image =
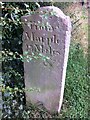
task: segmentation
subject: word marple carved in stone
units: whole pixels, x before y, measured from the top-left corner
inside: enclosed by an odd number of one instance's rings
[[[26,32],[25,34],[25,38],[27,41],[28,39],[30,43],[31,40],[31,43],[29,44],[27,44],[27,50],[31,49],[29,50],[32,52],[40,52],[45,54],[49,53],[48,54],[52,55],[56,54],[60,54],[60,52],[58,51],[54,51],[56,50],[52,48],[52,44],[57,47],[59,46],[59,39],[56,38],[56,35],[53,35],[50,39],[49,37],[47,38],[40,36],[42,37],[35,36],[34,33],[31,33],[30,36],[28,32]],[[37,42],[33,44],[33,41]]]
[[[53,65],[51,66],[46,66],[44,65],[42,60],[39,60],[41,59],[35,61],[33,60],[30,62],[24,62],[24,70],[25,82],[25,86],[27,89],[32,88],[39,88],[40,90],[40,92],[35,91],[31,92],[26,91],[26,98],[27,102],[32,102],[30,103],[36,104],[39,102],[43,103],[44,107],[46,107],[47,110],[51,112],[60,112],[61,107],[63,99],[64,88],[66,71],[68,57],[70,41],[71,31],[71,24],[70,19],[69,17],[64,15],[64,14],[59,8],[51,6],[46,6],[48,7],[42,7],[37,10],[35,14],[31,15],[23,16],[22,19],[24,32],[23,33],[23,51],[28,51],[30,54],[35,53],[37,52],[49,57]]]

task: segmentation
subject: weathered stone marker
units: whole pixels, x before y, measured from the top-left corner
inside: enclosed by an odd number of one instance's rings
[[[64,90],[65,78],[67,63],[69,50],[71,31],[71,24],[70,19],[69,17],[64,15],[64,14],[59,8],[51,6],[46,6],[48,7],[42,7],[37,10],[35,14],[24,16],[20,19],[22,19],[24,32],[23,33],[23,52],[28,51],[29,55],[30,55],[33,53],[38,53],[39,55],[43,55],[49,57],[48,62],[40,59],[36,60],[33,60],[29,62],[24,62],[24,69],[25,81],[25,85],[27,89],[32,88],[36,88],[41,90],[38,93],[36,90],[32,92],[28,91],[26,93],[26,98],[27,102],[30,102],[34,104],[38,104],[40,101],[45,106],[48,111],[53,112],[60,112],[61,106],[62,103]]]

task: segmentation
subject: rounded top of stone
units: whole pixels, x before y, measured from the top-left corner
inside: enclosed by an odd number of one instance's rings
[[[62,20],[62,22],[67,27],[67,29],[70,29],[71,30],[72,27],[71,27],[71,21],[70,21],[70,17],[65,15],[66,15],[62,12],[62,10],[60,10],[58,7],[55,7],[55,6],[45,6],[45,7],[41,7],[36,10],[34,14],[26,15],[21,17],[21,20],[25,22],[27,22],[30,21],[30,19],[32,18],[31,16],[33,16],[34,15],[35,18],[35,14],[36,16],[40,16],[41,18],[45,18],[45,21],[48,15],[49,17],[58,17],[59,19],[58,20],[61,19]],[[46,18],[45,17],[46,17]],[[54,21],[55,22],[55,21]]]
[[[36,10],[36,11],[40,13],[47,12],[45,13],[50,12],[50,14],[55,16],[63,18],[63,19],[67,17],[66,16],[58,7],[52,6],[44,6],[46,7],[41,7]]]

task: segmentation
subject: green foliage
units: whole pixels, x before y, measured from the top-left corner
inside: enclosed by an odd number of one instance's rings
[[[24,77],[23,68],[23,64],[22,60],[23,56],[22,47],[22,34],[23,32],[21,20],[21,16],[25,15],[26,14],[30,14],[31,11],[36,9],[38,6],[34,3],[23,3],[15,2],[17,3],[11,2],[13,3],[2,3],[2,14],[1,21],[2,21],[0,24],[2,27],[2,51],[0,55],[0,57],[2,53],[2,56],[0,60],[1,63],[2,61],[2,74],[3,78],[2,85],[1,84],[2,88],[3,108],[3,113],[2,117],[6,119],[19,118],[23,116],[21,114],[24,109],[25,101],[25,97],[24,99],[25,93],[24,86],[24,80],[23,75]]]
[[[87,57],[84,57],[83,51],[80,45],[78,44],[72,44],[70,50],[68,65],[67,70],[66,83],[65,88],[64,103],[62,111],[61,110],[61,115],[62,117],[73,118],[79,119],[80,118],[85,119],[83,118],[88,118],[88,96],[89,98],[88,91],[88,87],[89,89],[87,78],[88,80],[87,67]]]

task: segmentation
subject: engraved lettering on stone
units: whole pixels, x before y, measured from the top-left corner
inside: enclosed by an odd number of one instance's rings
[[[40,51],[40,46],[36,44],[35,45],[36,51],[35,49],[36,52]]]
[[[59,40],[56,38],[56,35],[54,35],[51,38],[46,38],[46,44],[47,44],[49,50],[45,50],[45,47],[43,45],[41,45],[40,49],[37,49],[37,47],[34,46],[34,47],[32,47],[32,50],[34,52],[34,49],[36,53],[37,51],[40,51],[41,48],[41,51],[43,53],[44,52],[46,53],[49,52],[50,55],[54,55],[55,53],[59,53],[57,51],[53,50],[53,48],[51,47],[51,43],[54,43],[55,44],[59,43]],[[34,33],[33,32],[31,32],[31,38],[29,36],[28,32],[25,33],[26,34],[26,37],[28,40],[31,40],[31,41],[37,41],[38,42],[44,43],[44,38],[43,37],[38,37],[36,36],[36,37],[34,37]],[[38,44],[39,45],[39,43]],[[33,46],[33,45],[32,46]],[[44,51],[45,50],[45,51]],[[46,51],[46,52],[45,51]],[[53,52],[54,51],[54,52]],[[58,55],[58,54],[57,54]]]
[[[50,50],[50,54],[52,55],[52,50],[51,46],[49,46]]]
[[[35,39],[34,38],[34,34],[35,33],[31,32],[31,39],[29,40],[34,41]]]
[[[35,26],[35,30],[37,30],[38,29],[36,24]]]
[[[50,40],[51,39],[47,38],[47,45],[50,45]]]
[[[28,22],[27,25],[31,30],[31,22]]]
[[[42,36],[42,42],[44,42],[44,38]]]
[[[45,46],[41,45],[42,50],[42,54],[44,51],[44,47]]]
[[[42,37],[37,37],[39,38],[39,42],[43,41],[42,40]]]
[[[56,35],[54,35],[54,43],[58,43],[56,42],[57,40],[56,39]]]
[[[28,32],[25,32],[26,39],[29,40],[30,40],[30,38],[28,34]]]

